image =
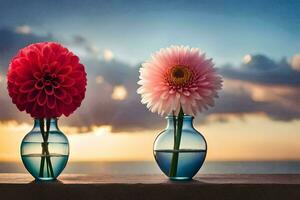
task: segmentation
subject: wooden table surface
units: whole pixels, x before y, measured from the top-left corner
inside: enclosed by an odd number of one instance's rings
[[[197,176],[194,180],[186,182],[179,182],[169,181],[166,177],[159,175],[124,175],[120,176],[100,175],[94,176],[81,174],[77,175],[71,174],[65,174],[60,176],[58,181],[46,182],[36,182],[29,174],[0,174],[0,199],[23,199],[36,199],[45,200],[50,199],[54,200],[59,199],[68,199],[72,200],[81,199],[87,200],[92,199],[130,199],[128,200],[140,199],[144,200],[151,199],[185,199],[201,199],[199,200],[214,199],[219,200],[226,199],[253,199],[257,200],[264,199],[295,199],[300,200],[300,174],[296,175],[240,175],[203,175]]]

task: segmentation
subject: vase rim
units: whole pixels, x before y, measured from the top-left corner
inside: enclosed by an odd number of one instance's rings
[[[184,114],[183,118],[186,119],[194,119],[194,116],[190,115]],[[175,116],[171,114],[169,115],[168,115],[164,118],[167,119],[171,119]],[[177,119],[177,116],[174,117]]]
[[[47,119],[54,120],[58,120],[59,118],[58,117],[44,118],[36,118],[35,116],[34,120]]]

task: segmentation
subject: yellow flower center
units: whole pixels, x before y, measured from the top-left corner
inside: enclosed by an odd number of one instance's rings
[[[187,67],[186,66],[178,65],[179,66],[174,66],[170,71],[170,82],[177,86],[180,86],[185,84],[189,82],[190,79],[192,74],[191,70]]]

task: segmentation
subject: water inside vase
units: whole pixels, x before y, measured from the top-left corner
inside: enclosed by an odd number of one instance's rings
[[[154,150],[154,152],[155,158],[161,170],[168,176],[170,176],[169,175],[172,159],[174,153],[178,153],[178,163],[176,177],[170,177],[171,179],[178,180],[191,179],[198,171],[201,167],[205,159],[206,155],[206,150],[181,149],[179,150]]]
[[[26,167],[32,174],[35,177],[42,180],[51,180],[56,179],[57,176],[61,173],[62,169],[66,166],[68,159],[68,155],[64,155],[60,154],[50,153],[49,155],[37,154],[30,154],[22,155],[22,159],[24,164]],[[49,165],[47,168],[47,162],[45,162],[43,169],[43,176],[40,176],[41,159],[44,158],[50,159],[53,170],[53,176],[54,174],[53,178],[49,170]]]

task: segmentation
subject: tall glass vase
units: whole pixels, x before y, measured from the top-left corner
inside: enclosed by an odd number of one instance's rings
[[[65,167],[67,163],[69,155],[69,143],[67,138],[59,129],[57,125],[57,118],[52,118],[50,119],[35,119],[33,128],[24,138],[21,144],[21,155],[23,163],[25,167],[32,176],[38,180],[54,180],[58,177]]]
[[[176,125],[178,122],[178,118],[173,116],[166,117],[167,121],[167,126],[165,130],[159,134],[154,143],[154,156],[156,161],[158,165],[165,175],[169,177],[172,180],[189,180],[193,178],[199,170],[203,164],[206,156],[207,148],[207,144],[205,139],[193,126],[193,117],[188,115],[184,115],[181,121],[180,129],[182,129],[179,137],[176,137]]]

